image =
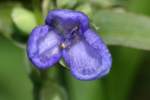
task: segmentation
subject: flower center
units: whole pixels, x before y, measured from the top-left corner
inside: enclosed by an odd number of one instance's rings
[[[76,27],[72,28],[72,30],[66,34],[64,35],[63,40],[63,41],[60,47],[63,48],[68,48],[74,44],[78,42],[77,41],[81,40],[80,39],[80,31],[78,26],[74,26]]]
[[[73,32],[74,31],[78,30],[80,27],[80,26],[79,22],[77,22],[73,20],[69,19],[71,20],[68,19],[64,20],[60,20],[59,18],[57,19],[53,19],[51,25],[51,26],[57,30],[57,31],[63,35],[65,35]]]
[[[58,32],[62,37],[62,42],[60,46],[60,48],[65,49],[63,48],[68,48],[79,41],[81,37],[81,28],[79,23],[75,21],[70,19],[69,21],[69,19],[65,20],[53,19],[52,22],[51,26],[58,31]]]

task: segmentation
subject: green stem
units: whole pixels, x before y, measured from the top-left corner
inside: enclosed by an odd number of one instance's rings
[[[44,20],[42,14],[41,8],[41,4],[40,0],[32,0],[33,9],[35,16],[36,14],[36,19],[38,23],[38,24],[42,24]]]
[[[52,0],[52,1],[54,8],[57,8],[57,0]]]
[[[43,0],[42,5],[42,11],[44,18],[45,18],[48,12],[49,6],[49,4],[50,0]]]
[[[40,70],[40,71],[33,69],[30,75],[31,80],[33,84],[33,90],[34,100],[40,100],[40,92],[43,85],[46,80],[48,79],[47,70]]]

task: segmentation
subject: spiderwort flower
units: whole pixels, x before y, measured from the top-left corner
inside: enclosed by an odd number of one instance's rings
[[[90,80],[99,78],[107,74],[109,71],[111,67],[112,59],[111,61],[111,56],[106,46],[100,37],[90,28],[89,24],[89,20],[87,16],[83,13],[78,11],[66,10],[53,10],[49,12],[44,25],[39,26],[33,29],[29,38],[28,43],[27,50],[28,56],[32,63],[37,66],[37,68],[41,69],[45,69],[50,67],[59,61],[61,57],[63,57],[65,61],[70,68],[71,72],[77,79],[82,80]]]

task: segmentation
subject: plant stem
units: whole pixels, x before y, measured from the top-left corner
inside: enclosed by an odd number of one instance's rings
[[[48,12],[49,6],[49,4],[50,0],[43,0],[42,5],[42,11],[44,18],[45,18]]]
[[[33,69],[30,75],[31,80],[33,84],[33,92],[34,100],[40,100],[40,92],[44,82],[46,81],[48,77],[47,72],[47,70],[39,70],[41,71]]]
[[[56,10],[57,7],[57,0],[52,0],[53,5]]]

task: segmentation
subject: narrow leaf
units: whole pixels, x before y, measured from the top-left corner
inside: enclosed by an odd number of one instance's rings
[[[96,24],[96,26],[100,27],[98,30],[98,31],[101,35],[105,42],[110,45],[119,45],[124,46],[141,49],[148,50],[150,50],[150,18],[140,15],[138,15],[130,13],[119,13],[119,12],[104,10],[106,11],[100,11],[95,14],[92,20],[93,20],[94,24]]]

